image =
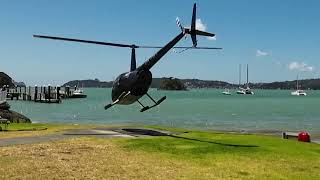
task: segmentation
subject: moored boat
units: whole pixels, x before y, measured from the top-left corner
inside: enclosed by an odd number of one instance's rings
[[[296,87],[296,91],[291,92],[291,95],[296,96],[305,96],[308,94],[304,91],[299,89],[298,76],[297,74]]]
[[[231,95],[230,90],[229,89],[225,89],[222,93],[224,95]]]
[[[84,94],[82,89],[76,88],[73,92],[69,98],[86,98],[87,96],[88,95]]]

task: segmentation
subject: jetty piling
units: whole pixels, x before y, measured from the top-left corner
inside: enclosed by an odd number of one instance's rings
[[[66,87],[54,86],[49,85],[47,86],[43,86],[37,87],[39,86],[30,87],[32,86],[24,87],[15,87],[10,89],[6,89],[7,93],[7,100],[16,100],[31,101],[45,103],[59,103],[61,102],[61,98],[68,98],[72,95],[74,90],[72,89],[71,91],[70,87]]]
[[[36,102],[37,101],[38,93],[38,88],[39,87],[35,86],[34,98],[32,99]]]

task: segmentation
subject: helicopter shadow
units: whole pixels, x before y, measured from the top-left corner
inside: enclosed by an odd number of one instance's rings
[[[170,132],[166,132],[149,129],[139,128],[123,128],[122,131],[125,132],[130,135],[137,135],[158,136],[170,137],[180,139],[192,141],[206,143],[214,144],[223,146],[234,147],[247,147],[251,148],[258,147],[260,146],[254,145],[246,145],[234,144],[217,142],[204,140],[193,138],[184,137],[175,135]],[[186,133],[188,132],[183,132]]]
[[[188,140],[191,141],[193,141],[205,143],[207,143],[219,145],[233,147],[244,147],[249,148],[247,147],[251,148],[260,147],[256,145],[244,145],[236,144],[224,143],[211,141],[203,140],[192,138],[184,137],[173,135],[165,135],[173,138]]]

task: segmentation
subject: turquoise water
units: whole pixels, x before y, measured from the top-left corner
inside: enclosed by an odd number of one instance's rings
[[[320,133],[320,91],[307,91],[308,96],[304,97],[291,96],[290,91],[282,90],[255,90],[255,95],[238,95],[226,96],[221,94],[222,90],[212,89],[196,89],[188,91],[159,91],[152,89],[149,91],[152,96],[158,99],[165,95],[168,97],[160,106],[143,113],[138,112],[142,108],[136,103],[128,106],[118,105],[104,111],[104,106],[111,101],[111,89],[95,88],[88,88],[84,91],[89,97],[85,99],[66,99],[60,104],[44,104],[31,102],[17,101],[8,101],[12,109],[29,117],[35,122],[39,122],[89,124],[123,124],[132,123],[161,125],[202,129],[212,129],[240,131],[271,130],[306,130],[313,133]],[[141,101],[145,104],[153,104],[150,100],[144,97]]]

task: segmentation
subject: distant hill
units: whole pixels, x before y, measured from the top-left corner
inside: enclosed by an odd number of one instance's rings
[[[194,79],[179,79],[184,85],[185,87],[189,89],[194,88],[238,88],[239,84],[232,84],[227,82],[221,81],[204,80]],[[251,83],[249,84],[250,88],[257,89],[295,89],[296,87],[296,82],[295,80],[293,81],[271,82],[272,83]],[[81,87],[100,87],[107,88],[112,87],[113,81],[100,81],[97,79],[93,79],[95,80],[78,80],[70,81],[64,84],[63,86],[68,86],[73,87],[77,85]],[[299,80],[299,87],[302,89],[307,89],[320,90],[320,80],[319,78],[317,79],[309,79]],[[172,79],[175,79],[171,77],[169,78],[164,77],[162,78],[153,78],[151,86],[151,88],[160,88],[162,80]]]
[[[188,88],[230,88],[237,87],[239,86],[235,85],[222,81],[203,80],[196,79],[181,79],[181,80],[185,85]]]
[[[72,87],[76,86],[83,87],[92,87],[105,88],[112,87],[112,85],[113,81],[108,82],[104,81],[101,81],[97,79],[92,80],[90,79],[88,80],[76,80],[70,81],[62,85],[63,87],[68,86]]]
[[[257,89],[296,89],[296,82],[295,80],[293,81],[274,82],[270,83],[259,83],[249,84],[251,85],[250,87]],[[309,79],[299,80],[299,88],[307,90],[306,89],[320,90],[320,80],[319,78],[317,79]]]
[[[5,85],[9,85],[9,87],[14,87],[14,84],[12,78],[5,73],[4,72],[0,72],[0,88],[1,88]]]

